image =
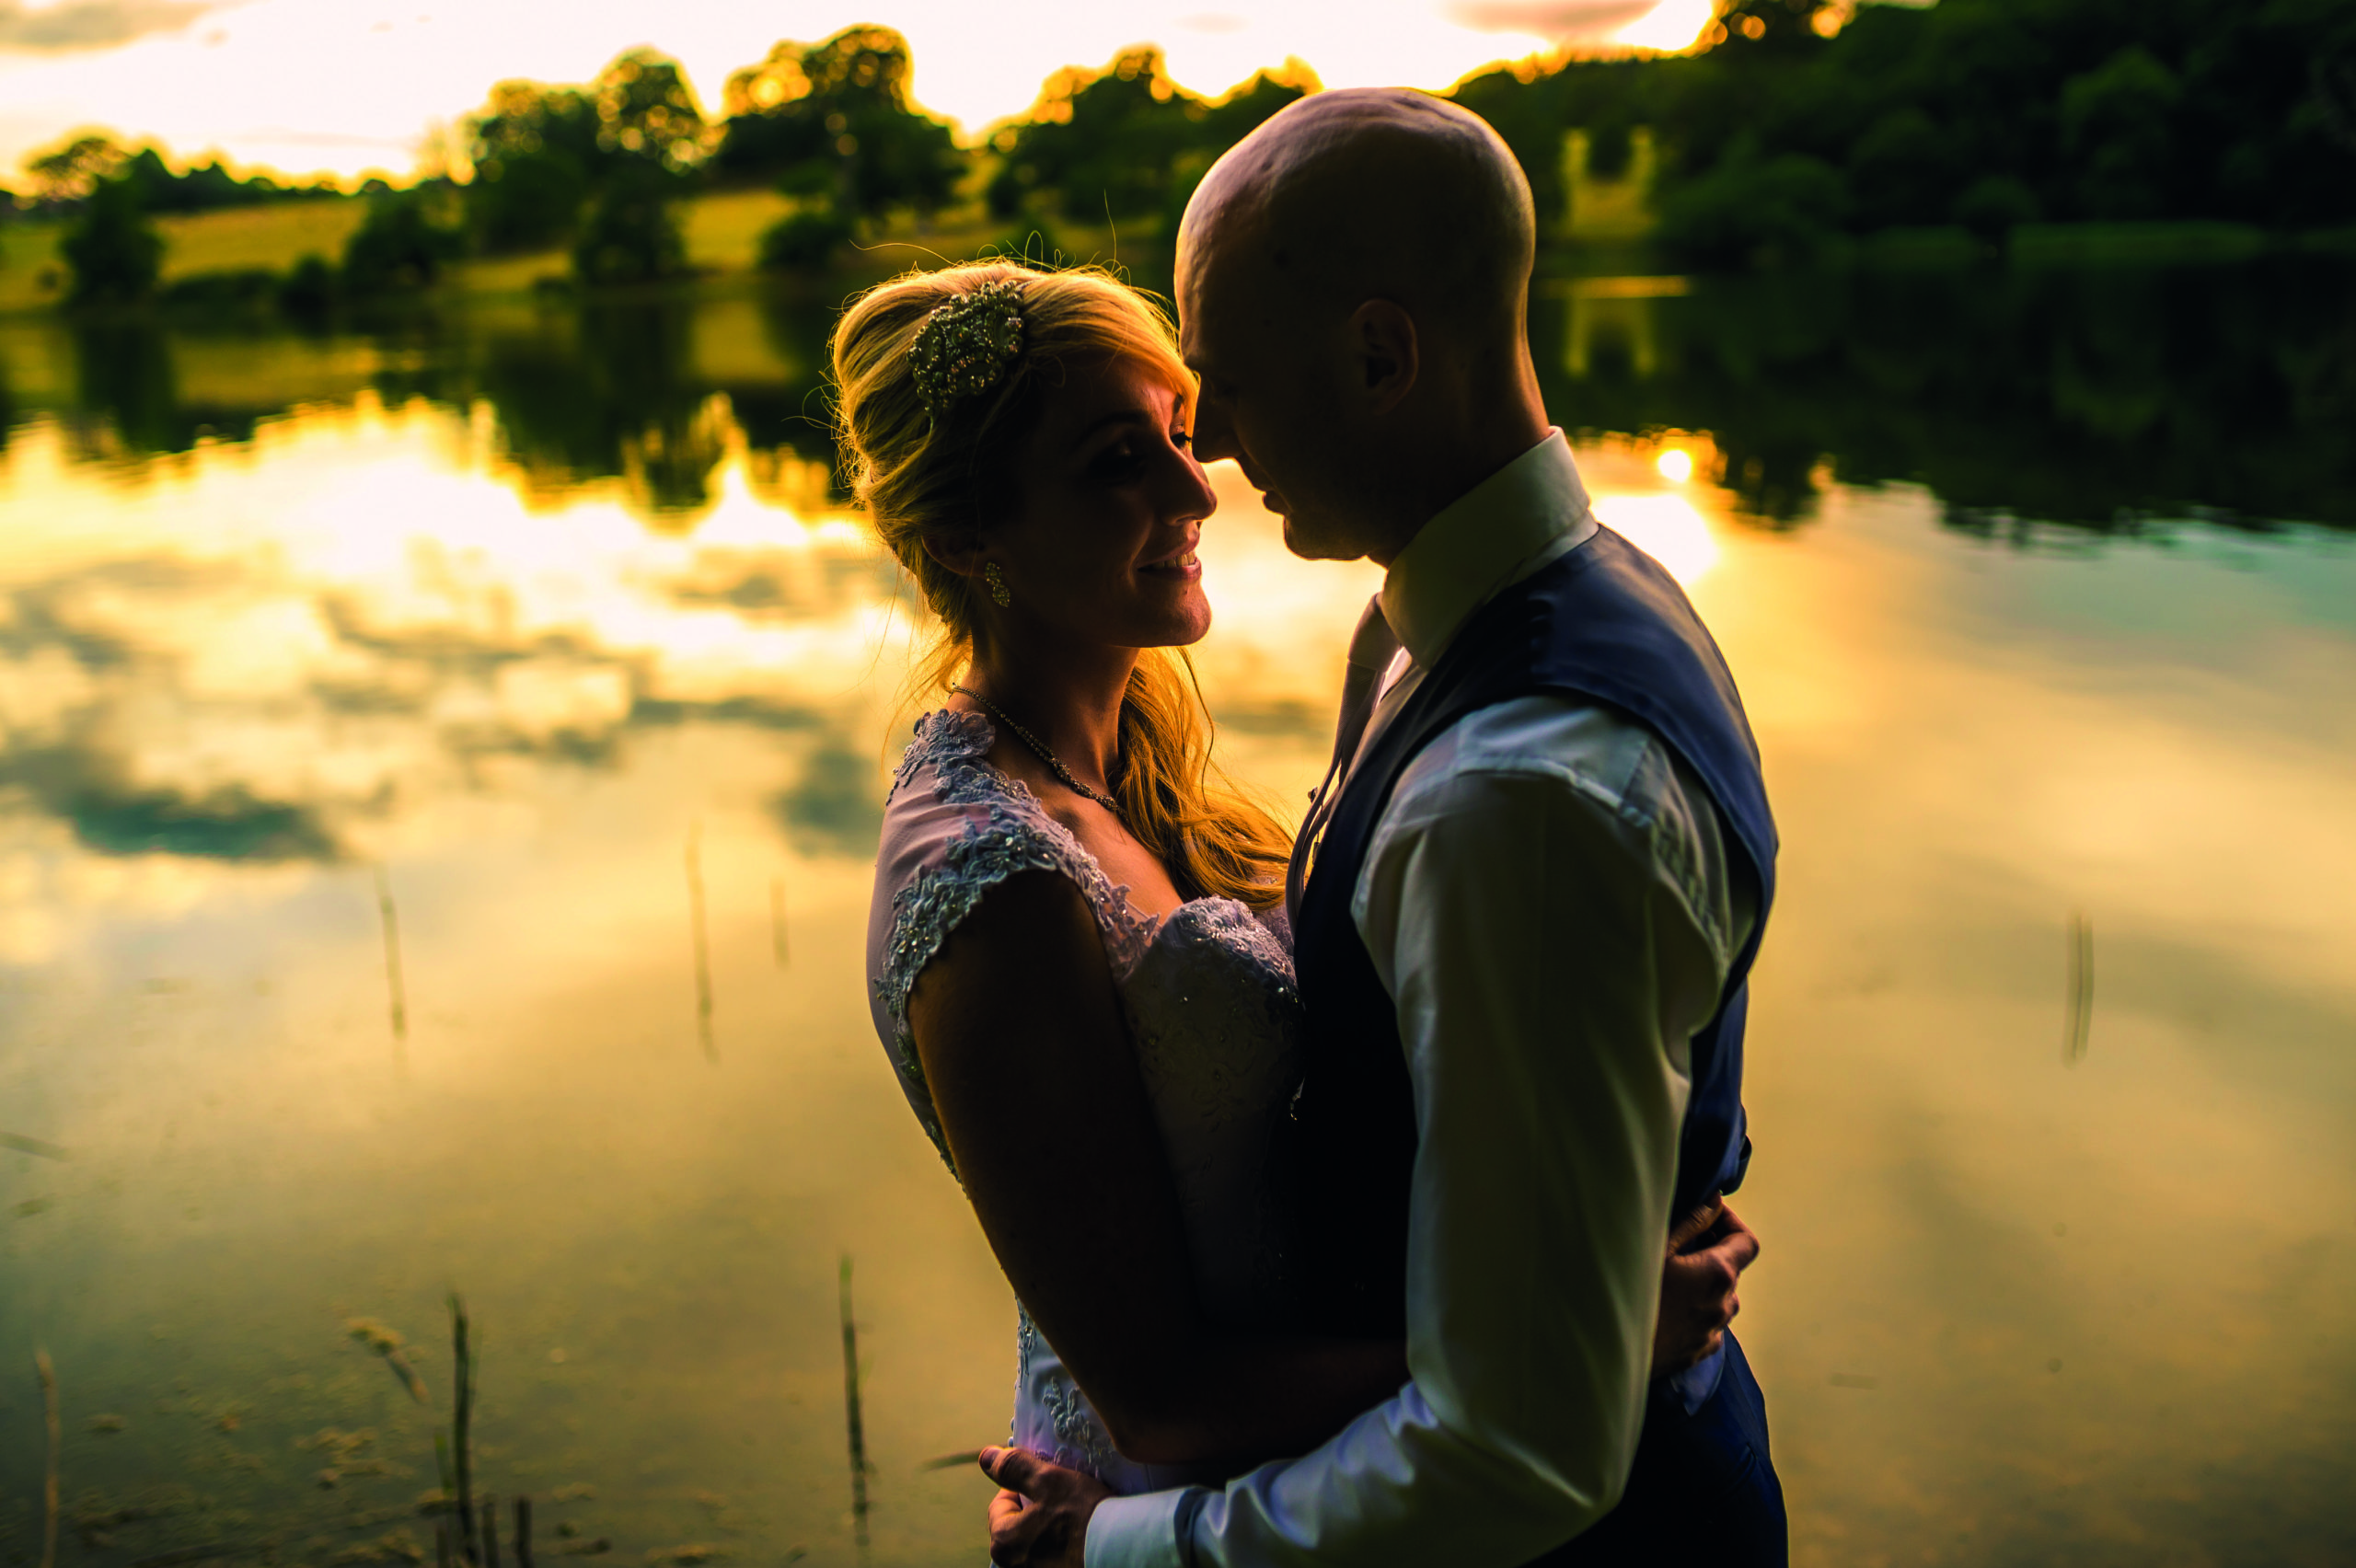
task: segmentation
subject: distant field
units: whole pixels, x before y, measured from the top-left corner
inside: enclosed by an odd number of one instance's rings
[[[365,202],[358,198],[329,198],[158,218],[156,227],[167,241],[162,271],[167,282],[194,273],[252,269],[284,271],[307,253],[335,259],[365,215]],[[55,252],[62,225],[27,222],[0,226],[0,310],[33,306],[55,300],[59,287],[42,288],[40,273],[54,268],[62,288],[64,268]]]
[[[0,311],[31,307],[54,297],[54,291],[44,292],[39,285],[39,274],[45,269],[58,266],[54,252],[55,232],[52,225],[14,221],[0,227]]]
[[[337,260],[368,211],[364,197],[331,197],[160,219],[166,282],[199,273],[255,269],[283,271],[308,254]],[[2012,259],[2017,264],[2149,263],[2235,259],[2283,249],[2356,252],[2356,229],[2288,236],[2228,224],[2027,225],[2013,236]],[[849,282],[993,249],[1041,252],[1066,264],[1115,260],[1125,249],[1110,227],[1060,224],[1045,247],[1018,232],[1022,225],[988,219],[973,199],[930,221],[898,213],[837,266]],[[743,273],[756,267],[762,232],[791,211],[790,200],[768,190],[712,191],[685,199],[679,212],[689,265],[706,274]],[[1627,179],[1608,183],[1583,178],[1584,136],[1575,134],[1567,169],[1572,184],[1570,213],[1556,240],[1584,253],[1600,241],[1636,245],[1651,222],[1644,202],[1651,165],[1650,141],[1639,137]],[[0,223],[0,313],[54,304],[65,280],[56,247],[62,225],[49,222]],[[539,280],[569,276],[571,259],[562,250],[468,260],[453,267],[446,287],[472,295],[526,294]],[[1964,264],[1981,255],[1980,245],[1959,228],[1891,230],[1860,239],[1856,259],[1871,263]],[[1159,242],[1131,235],[1126,249],[1131,263],[1167,264]],[[1642,268],[1646,259],[1632,249],[1627,265]]]
[[[328,198],[157,219],[156,226],[167,240],[163,275],[168,281],[196,273],[256,269],[283,271],[310,253],[332,261],[339,259],[349,238],[365,218],[366,203],[359,198]]]
[[[791,209],[788,198],[766,190],[708,193],[692,199],[680,214],[690,266],[722,271],[750,271],[757,261],[759,236]]]
[[[167,282],[199,273],[254,269],[283,271],[307,254],[337,259],[367,213],[364,198],[333,198],[162,218],[156,225],[167,241],[163,273]],[[940,259],[957,259],[999,247],[1020,250],[1026,246],[1012,225],[985,217],[977,202],[930,222],[900,213],[864,243],[865,255],[847,257],[841,269],[847,282],[886,275]],[[756,264],[761,234],[792,210],[788,200],[768,190],[706,192],[685,200],[679,214],[690,266],[705,273],[743,273]],[[36,308],[57,301],[65,270],[55,253],[62,225],[21,221],[0,226],[0,311]],[[473,295],[524,294],[541,279],[568,276],[571,258],[559,249],[540,253],[470,259],[452,268],[448,287]],[[1059,226],[1054,248],[1067,262],[1114,259],[1116,236],[1099,225]]]
[[[346,197],[160,218],[156,225],[167,242],[163,271],[167,282],[192,274],[259,268],[283,271],[309,253],[336,260],[367,213],[364,198]],[[756,264],[761,233],[791,211],[787,199],[767,190],[698,194],[683,203],[680,216],[690,265],[703,271],[747,271]],[[54,249],[62,225],[42,221],[0,225],[0,310],[29,308],[55,301],[64,271]],[[571,261],[561,251],[469,260],[454,270],[455,285],[468,294],[526,291],[537,278],[567,274]],[[55,270],[58,285],[44,289],[40,280],[44,270]]]

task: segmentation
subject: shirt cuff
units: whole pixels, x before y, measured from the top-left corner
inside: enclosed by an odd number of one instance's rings
[[[1189,1494],[1185,1488],[1136,1495],[1110,1497],[1100,1503],[1091,1517],[1085,1542],[1084,1568],[1186,1568],[1176,1528],[1181,1508]]]

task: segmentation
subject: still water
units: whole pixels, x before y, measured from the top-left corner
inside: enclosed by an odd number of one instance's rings
[[[869,1030],[860,970],[871,854],[915,634],[898,578],[830,493],[815,373],[830,301],[722,291],[596,309],[479,308],[318,337],[0,322],[0,1562],[40,1558],[45,1348],[63,1412],[64,1562],[121,1565],[211,1544],[283,1564],[400,1561],[429,1546],[435,1434],[451,1424],[447,1292],[465,1294],[481,1360],[475,1486],[537,1500],[539,1545],[650,1561],[975,1563],[985,1482],[928,1462],[1003,1435],[1012,1376],[1012,1304],[957,1193],[907,1114]],[[1784,895],[1759,972],[1750,1097],[1760,1152],[1740,1206],[1766,1240],[1740,1326],[1768,1391],[1801,1564],[2330,1562],[2356,1555],[2356,577],[2347,280],[2207,273],[1695,286],[1657,279],[1560,282],[1533,317],[1551,405],[1576,439],[1600,511],[1687,582],[1743,680],[1784,833]],[[1214,470],[1224,502],[1202,549],[1219,620],[1199,661],[1233,766],[1291,801],[1320,770],[1344,642],[1373,573],[1294,561],[1235,473]],[[846,1447],[838,1262],[850,1257],[872,1512],[860,1545]],[[354,1319],[400,1333],[427,1404],[350,1330]]]

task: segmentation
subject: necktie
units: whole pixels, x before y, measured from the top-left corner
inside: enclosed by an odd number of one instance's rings
[[[1297,838],[1288,870],[1286,903],[1288,918],[1298,921],[1301,894],[1313,859],[1316,842],[1326,825],[1378,701],[1380,678],[1402,645],[1381,612],[1380,598],[1370,599],[1354,632],[1348,653],[1334,747],[1326,778],[1311,797],[1311,807]]]

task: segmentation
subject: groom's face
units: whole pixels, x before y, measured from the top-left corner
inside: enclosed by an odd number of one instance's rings
[[[1334,382],[1348,363],[1341,332],[1323,332],[1302,301],[1239,245],[1221,245],[1214,233],[1191,239],[1179,262],[1182,352],[1200,378],[1194,447],[1200,461],[1233,458],[1283,523],[1287,546],[1302,558],[1345,559],[1367,554],[1369,543],[1359,538],[1351,478],[1359,468],[1338,410],[1345,407],[1344,388]]]

